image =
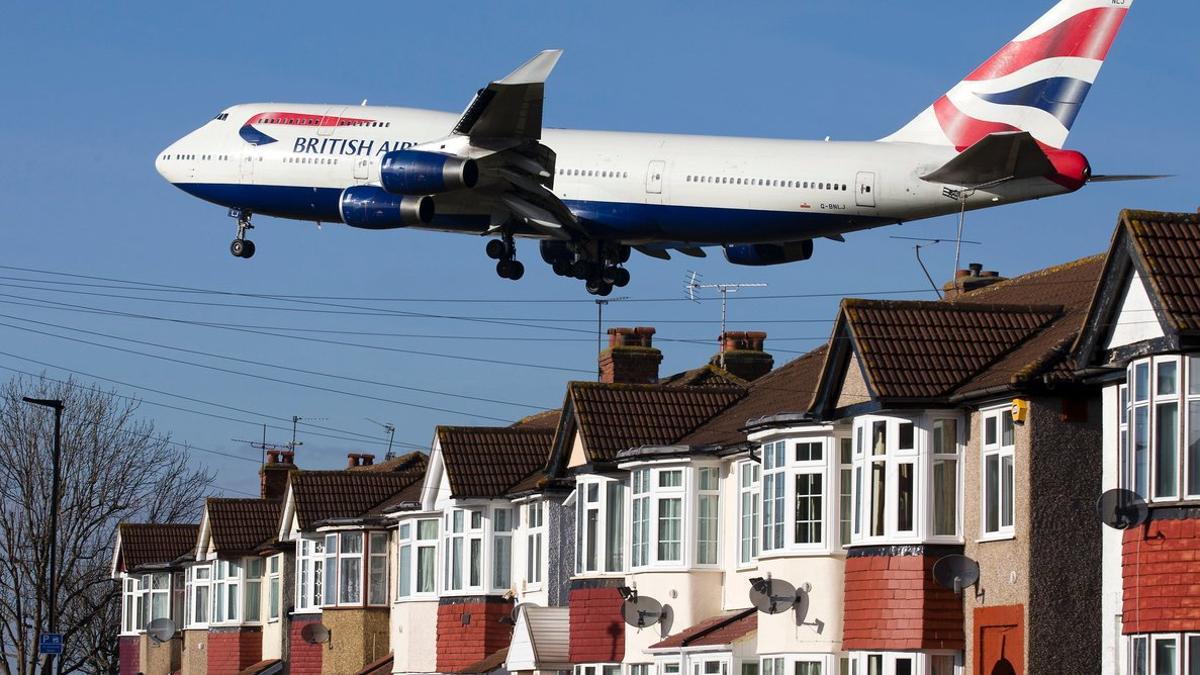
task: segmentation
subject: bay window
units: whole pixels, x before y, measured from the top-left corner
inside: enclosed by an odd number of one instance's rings
[[[759,550],[759,503],[761,496],[761,468],[758,463],[751,461],[742,461],[737,464],[738,481],[739,565],[752,565],[758,557]]]
[[[281,578],[282,558],[282,554],[276,554],[268,558],[268,619],[273,620],[280,618],[282,597],[281,599],[282,587]]]
[[[428,596],[436,592],[436,579],[438,528],[439,519],[427,518],[399,524],[398,530],[398,574],[397,595],[402,599],[417,596]]]
[[[683,469],[672,469],[657,471],[657,487],[653,501],[656,514],[655,527],[656,561],[682,563],[683,495]]]
[[[244,581],[245,594],[244,599],[244,619],[248,622],[260,622],[263,563],[262,558],[251,558],[246,560],[244,567],[245,576]]]
[[[301,537],[297,541],[295,559],[296,563],[295,612],[318,612],[323,599],[324,551],[323,541]]]
[[[139,577],[124,577],[123,584],[123,612],[122,633],[135,633],[145,628],[143,612],[143,593]]]
[[[261,576],[261,558],[245,559],[217,559],[212,564],[212,579],[210,584],[212,603],[210,623],[240,623],[244,621],[258,621],[258,597],[243,599],[243,591],[249,586],[257,591],[262,580],[256,579],[254,583],[248,585],[246,581],[254,570]],[[253,567],[257,561],[258,567]],[[246,605],[244,612],[243,601]]]
[[[541,584],[543,580],[543,570],[545,531],[545,503],[541,501],[534,501],[524,505],[526,529],[526,545],[525,554],[526,570],[525,581],[529,584]]]
[[[212,567],[207,564],[190,566],[187,571],[187,602],[188,606],[185,624],[197,627],[203,627],[208,625],[211,599],[210,590]]]
[[[150,581],[148,592],[149,599],[148,610],[148,621],[171,617],[170,609],[171,599],[171,573],[155,573],[142,578]]]
[[[576,501],[576,570],[577,574],[596,573],[619,573],[624,571],[623,551],[624,547],[624,486],[621,480],[590,476],[579,480]]]
[[[511,581],[512,573],[512,548],[513,510],[509,508],[497,508],[493,510],[492,533],[492,587],[496,589],[508,588],[512,585]]]
[[[762,446],[762,497],[763,501],[762,536],[761,547],[763,551],[778,550],[784,548],[784,522],[785,518],[784,497],[786,478],[786,442],[778,441]]]
[[[1015,453],[1015,429],[1011,410],[1007,408],[998,411],[984,412],[983,417],[982,472],[984,485],[982,511],[983,535],[1011,536],[1014,528],[1014,511],[1015,489],[1014,473]]]
[[[650,469],[637,469],[632,472],[631,527],[632,531],[631,556],[631,566],[636,567],[646,566],[649,562],[649,549],[650,529],[649,525],[650,511],[650,491],[649,482],[651,473]]]
[[[922,652],[851,652],[849,656],[843,663],[848,663],[849,673],[865,675],[954,675],[961,670],[961,657],[954,653],[933,654]]]
[[[386,532],[353,530],[325,533],[323,550],[318,552],[310,551],[312,557],[320,560],[320,569],[314,561],[312,577],[321,580],[321,587],[313,590],[321,597],[320,604],[326,606],[354,606],[386,604],[388,538]],[[301,568],[302,575],[306,572]]]
[[[338,604],[357,604],[362,602],[363,538],[363,532],[345,532],[340,534],[339,543],[340,548],[338,557],[339,563],[338,575],[340,582],[338,597]]]
[[[368,563],[368,605],[386,605],[387,595],[388,537],[387,532],[371,532],[369,536]]]
[[[852,526],[852,508],[853,445],[849,437],[835,432],[833,426],[803,430],[809,435],[765,442],[762,446],[761,512],[762,516],[762,554],[787,551],[803,553],[831,553],[836,546],[849,544]]]
[[[1131,363],[1127,372],[1127,385],[1119,388],[1121,410],[1119,420],[1122,486],[1152,501],[1170,501],[1184,499],[1200,499],[1200,357],[1167,355],[1142,359]]]
[[[1156,633],[1152,634],[1129,636],[1128,641],[1128,672],[1132,675],[1200,675],[1200,633]]]

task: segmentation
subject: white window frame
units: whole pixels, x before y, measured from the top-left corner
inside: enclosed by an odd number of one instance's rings
[[[147,604],[146,611],[148,619],[147,623],[156,619],[163,618],[172,619],[172,574],[168,572],[156,572],[149,575],[150,581],[150,587],[146,591],[146,600]],[[163,603],[161,610],[156,605],[157,601]]]
[[[398,580],[407,578],[408,593],[404,592],[402,581],[397,583],[397,601],[422,600],[436,598],[440,587],[438,573],[440,568],[438,556],[441,539],[440,528],[442,517],[414,517],[399,522],[397,534],[398,548],[396,575]],[[422,571],[424,569],[422,552],[431,552],[425,565],[429,565],[432,569],[431,584],[427,590],[420,590]],[[402,566],[406,548],[408,550],[409,570],[405,571]]]
[[[491,563],[488,567],[490,576],[491,587],[496,590],[513,588],[513,552],[514,533],[517,528],[516,518],[520,510],[507,506],[493,508],[491,512],[491,542],[490,553]],[[502,547],[507,547],[507,556],[502,556],[500,552]]]
[[[828,443],[826,438],[805,438],[792,441],[786,456],[788,465],[785,492],[785,543],[795,550],[827,551],[831,549],[829,526],[831,510],[837,507],[829,501],[830,473],[827,468],[830,457],[830,446],[837,443]],[[800,541],[801,527],[798,519],[800,508],[800,496],[799,489],[802,478],[810,484],[815,476],[819,489],[815,493],[811,490],[804,495],[807,501],[817,500],[819,513],[813,518],[806,518],[804,522],[809,524],[809,529],[816,528],[816,539],[804,542]],[[801,459],[799,455],[801,445],[810,448],[810,459]],[[812,447],[820,448],[820,458],[811,460]]]
[[[1141,671],[1151,675],[1158,672],[1161,665],[1157,649],[1158,644],[1164,642],[1174,642],[1175,652],[1172,675],[1194,675],[1187,670],[1190,660],[1200,653],[1200,632],[1192,631],[1177,633],[1145,633],[1125,636],[1126,646],[1125,671],[1131,675],[1136,675]],[[1139,670],[1137,647],[1138,643],[1144,645],[1144,671]]]
[[[842,547],[850,546],[852,539],[852,519],[854,498],[853,481],[854,462],[853,443],[852,436],[840,436],[834,439],[837,450],[837,467],[836,472],[837,522],[836,541],[831,540],[832,545]]]
[[[852,467],[842,463],[844,449],[849,450],[849,428],[828,426],[776,431],[759,439],[762,465],[760,513],[762,520],[759,560],[784,555],[841,555],[841,548],[851,543],[841,538],[842,513],[844,509],[843,480],[850,480]],[[819,494],[805,494],[804,499],[819,503],[820,513],[805,512],[807,527],[805,533],[812,536],[802,537],[796,521],[800,515],[798,485],[802,478],[811,492],[814,479],[819,485]],[[774,539],[769,548],[765,540],[773,533]]]
[[[262,590],[263,573],[265,569],[265,561],[260,557],[250,557],[243,560],[242,571],[242,624],[259,624],[263,622]],[[254,616],[250,617],[252,608]],[[256,601],[252,606],[251,599]]]
[[[546,516],[547,506],[544,500],[536,499],[522,505],[525,541],[525,571],[524,578],[527,589],[532,590],[538,590],[543,586],[547,572],[546,567]]]
[[[1181,439],[1180,451],[1184,458],[1181,479],[1183,486],[1184,498],[1188,500],[1200,500],[1200,355],[1187,355],[1181,358],[1180,372],[1182,376],[1180,387],[1182,398],[1180,414],[1181,425],[1184,429]],[[1192,435],[1196,436],[1196,448],[1192,447]],[[1198,428],[1192,428],[1194,422]],[[1193,408],[1196,413],[1193,417]]]
[[[209,616],[209,625],[240,625],[259,622],[245,620],[243,612],[243,595],[245,586],[243,582],[245,562],[242,558],[232,559],[220,558],[213,561],[213,572],[211,585],[212,609]]]
[[[761,450],[762,466],[761,481],[761,494],[762,498],[761,519],[760,555],[786,550],[787,534],[787,506],[788,484],[786,468],[787,462],[787,440],[776,440],[762,445]]]
[[[1134,491],[1151,503],[1167,503],[1200,499],[1200,401],[1200,354],[1158,355],[1134,360],[1127,365],[1126,382],[1118,388],[1121,486]],[[1163,468],[1161,422],[1161,413],[1168,405],[1176,409],[1173,473],[1173,485],[1161,485],[1159,475]],[[1168,365],[1175,367],[1174,392],[1165,389],[1161,376],[1163,367]],[[1138,451],[1138,435],[1144,436],[1145,457],[1140,459]],[[1144,370],[1146,374],[1146,392],[1139,385],[1138,374]],[[1145,420],[1145,430],[1138,422],[1140,416]],[[1197,435],[1194,449],[1192,435]]]
[[[980,541],[1010,539],[1015,536],[1016,510],[1016,485],[1017,481],[1016,442],[1017,430],[1010,405],[980,411],[980,514]],[[991,529],[988,522],[988,510],[994,497],[989,493],[987,467],[991,458],[995,458],[997,469],[997,491],[994,496],[997,528]],[[1012,444],[1007,444],[1004,438],[1006,419],[1012,426]],[[1007,459],[1012,474],[1006,489],[1005,478],[1005,463]],[[1005,499],[1007,495],[1009,523],[1005,524]],[[989,441],[989,424],[994,424],[994,439]]]
[[[961,542],[963,538],[963,465],[964,425],[960,417],[953,415],[930,414],[928,428],[930,467],[926,500],[928,514],[926,523],[928,534],[927,540],[934,541]],[[954,469],[951,476],[954,483],[953,490],[954,506],[953,510],[954,526],[952,534],[937,533],[937,516],[936,471],[939,463],[954,462]],[[952,422],[955,428],[953,447],[949,452],[944,447],[939,450],[937,440],[938,423]]]
[[[573,675],[621,675],[622,668],[620,663],[589,663],[587,664],[576,664],[573,668]]]
[[[277,553],[267,558],[267,622],[277,622],[282,614],[282,571],[284,563],[283,555]]]
[[[324,558],[323,538],[298,537],[296,541],[294,602],[293,613],[320,613],[323,599]]]
[[[337,563],[337,606],[362,606],[365,602],[365,558],[367,543],[366,533],[360,530],[338,532]],[[349,575],[347,567],[357,562],[357,574]],[[357,550],[347,552],[348,545],[357,542]],[[357,597],[352,596],[356,589]]]
[[[200,629],[207,628],[211,617],[212,601],[211,583],[212,577],[212,565],[208,563],[196,565],[189,565],[185,572],[186,604],[184,627]],[[203,601],[199,598],[197,592],[200,588],[204,588]],[[201,620],[197,619],[197,611],[203,611],[203,616]]]
[[[386,606],[388,601],[389,565],[389,532],[374,530],[366,532],[365,538],[366,550],[366,560],[365,571],[366,579],[364,601],[367,606]]]
[[[488,573],[485,558],[485,516],[487,509],[481,506],[447,507],[445,515],[445,567],[443,592],[451,594],[477,594],[483,592],[487,585]],[[477,556],[476,562],[478,573],[477,583],[472,584],[472,554]]]
[[[125,575],[122,579],[122,626],[121,634],[126,635],[135,635],[145,627],[141,622],[142,618],[142,591],[140,587],[140,578],[132,575]]]
[[[868,665],[870,658],[877,657],[882,661],[881,675],[896,675],[896,665],[898,661],[907,660],[912,664],[911,674],[916,675],[933,675],[934,658],[953,658],[953,665],[950,675],[965,675],[966,671],[962,653],[949,651],[892,651],[871,650],[867,651],[850,651],[844,659],[848,662],[850,675],[869,675]]]
[[[626,540],[624,534],[626,515],[625,503],[626,499],[625,481],[601,476],[590,475],[578,477],[575,497],[576,537],[576,576],[602,576],[623,574],[626,568],[625,561]],[[588,519],[595,513],[595,540],[589,542]]]
[[[1181,493],[1181,469],[1185,452],[1181,452],[1184,426],[1181,418],[1185,411],[1184,378],[1180,359],[1176,356],[1157,356],[1152,359],[1151,373],[1152,377],[1151,394],[1151,422],[1150,426],[1151,438],[1150,451],[1151,462],[1150,479],[1151,502],[1166,502],[1179,501]],[[1162,462],[1162,455],[1164,442],[1159,425],[1164,419],[1161,411],[1168,406],[1173,406],[1175,411],[1175,426],[1173,434],[1174,456],[1171,462]],[[1167,384],[1160,376],[1165,366],[1173,366],[1175,371],[1174,382],[1174,391],[1160,391]],[[1159,472],[1168,464],[1173,476],[1161,486]]]
[[[652,489],[650,527],[651,531],[650,546],[652,566],[680,567],[686,565],[689,551],[687,531],[690,520],[687,511],[687,493],[691,475],[685,466],[654,468],[651,481]],[[664,514],[663,504],[671,502],[678,503],[678,511],[673,519],[678,521],[678,540],[663,539],[663,519],[671,516]],[[677,551],[677,556],[668,558],[664,554],[673,545]],[[679,476],[678,484],[674,484],[672,476]]]
[[[761,492],[761,467],[758,462],[749,459],[740,461],[735,464],[738,489],[738,569],[755,567],[758,561],[759,551]]]
[[[631,470],[631,491],[630,524],[631,537],[630,564],[631,569],[638,569],[648,566],[651,560],[650,543],[650,492],[651,469],[647,467]]]

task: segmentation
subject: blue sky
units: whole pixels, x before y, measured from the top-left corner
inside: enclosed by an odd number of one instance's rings
[[[436,424],[497,423],[560,404],[566,379],[587,379],[595,364],[595,306],[580,284],[552,276],[529,244],[522,249],[529,271],[519,284],[499,280],[475,238],[406,231],[368,232],[259,218],[254,261],[235,260],[226,251],[235,228],[221,209],[187,197],[155,174],[152,160],[161,149],[230,104],[261,100],[393,104],[461,111],[474,90],[546,47],[567,50],[549,83],[544,120],[549,126],[797,138],[871,139],[898,128],[1049,7],[1044,0],[969,3],[931,0],[918,3],[751,2],[381,3],[342,10],[329,3],[19,3],[9,8],[0,31],[7,124],[0,125],[4,162],[5,244],[0,257],[0,368],[64,376],[67,369],[122,382],[117,391],[146,399],[142,412],[175,440],[253,460],[257,451],[232,439],[257,439],[262,424],[301,415],[336,432],[301,427],[298,463],[309,468],[341,466],[347,451],[381,452],[382,430],[365,418],[396,423],[398,441],[427,445]],[[1120,208],[1196,209],[1194,158],[1200,153],[1194,120],[1200,65],[1193,48],[1200,4],[1141,0],[1133,9],[1067,145],[1086,153],[1097,173],[1173,173],[1178,178],[1150,183],[1094,185],[1075,195],[969,215],[964,259],[1012,275],[1104,250]],[[848,236],[845,244],[821,241],[810,262],[765,269],[731,267],[719,256],[661,262],[634,255],[632,283],[607,310],[604,325],[656,325],[666,373],[696,366],[715,353],[720,305],[682,301],[686,273],[695,269],[705,282],[762,282],[769,288],[745,293],[730,305],[736,328],[763,329],[778,363],[819,345],[828,334],[840,295],[913,290],[885,297],[932,297],[906,237],[952,237],[956,219],[944,218]],[[124,284],[36,273],[15,267],[229,292],[371,299],[268,301],[224,295],[129,290]],[[253,492],[257,480],[254,462],[196,451],[195,458],[218,471],[222,488]],[[953,271],[953,246],[942,244],[922,252],[939,283]],[[136,354],[60,339],[60,334],[145,353]],[[267,367],[266,363],[353,378],[349,380]],[[79,308],[122,311],[158,320],[90,313]],[[224,421],[150,402],[236,418]],[[291,433],[272,428],[267,437],[284,442]],[[223,324],[214,329],[165,319]],[[815,296],[780,300],[757,297],[798,294]],[[468,357],[464,360],[394,350]]]

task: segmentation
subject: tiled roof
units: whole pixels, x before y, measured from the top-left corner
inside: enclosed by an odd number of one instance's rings
[[[747,385],[746,381],[719,367],[709,364],[700,367],[668,376],[659,380],[658,384],[676,387],[713,387],[726,388],[731,386],[738,387],[743,387]]]
[[[590,462],[611,461],[620,451],[645,445],[667,445],[675,443],[685,435],[746,395],[746,389],[739,387],[673,387],[658,385],[611,384],[587,382],[573,382],[568,385],[568,394],[574,409],[579,433]]]
[[[1160,302],[1166,317],[1179,332],[1200,331],[1200,213],[1167,213],[1129,210],[1122,213],[1123,226],[1128,228],[1135,251],[1148,277],[1147,281]]]
[[[122,568],[127,571],[136,570],[146,565],[159,565],[169,563],[192,551],[195,547],[200,525],[192,524],[164,524],[120,523],[119,528],[121,550],[119,552]]]
[[[453,498],[490,498],[503,495],[507,490],[546,465],[555,431],[551,428],[525,427],[457,427],[439,426],[436,431]]]
[[[507,495],[513,495],[540,490],[544,487],[544,483],[548,478],[547,474],[543,469],[539,468],[511,487],[506,492]]]
[[[871,389],[878,398],[907,399],[935,398],[945,396],[1041,330],[1063,313],[1058,307],[1017,305],[847,299],[842,302],[843,316]]]
[[[394,661],[394,654],[388,654],[388,655],[369,664],[357,673],[357,675],[391,675]]]
[[[238,675],[272,675],[283,672],[283,664],[281,660],[277,659],[268,659],[256,663],[239,671]]]
[[[262,544],[274,539],[278,531],[281,508],[280,502],[275,500],[255,499],[209,498],[206,503],[209,531],[214,549],[220,554],[249,553]]]
[[[729,445],[746,441],[746,434],[741,430],[749,420],[789,412],[803,413],[809,410],[820,374],[826,347],[822,346],[789,362],[749,384],[746,396],[682,438],[678,443],[690,446]]]
[[[480,675],[502,669],[507,658],[508,648],[505,647],[478,661],[462,668],[451,672],[467,675]]]
[[[561,414],[561,410],[557,409],[553,409],[533,414],[519,420],[512,425],[513,427],[526,428],[548,429],[552,431],[557,428]]]
[[[387,502],[392,501],[420,482],[424,475],[428,457],[418,451],[401,456],[396,466],[391,471],[296,471],[290,477],[298,524],[301,529],[309,530],[314,523],[333,518],[350,518],[363,516]]]
[[[758,610],[749,609],[726,613],[710,618],[652,645],[649,649],[660,649],[690,647],[730,645],[757,631]]]

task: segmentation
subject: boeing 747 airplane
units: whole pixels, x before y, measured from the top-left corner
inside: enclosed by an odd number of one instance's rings
[[[236,257],[251,258],[256,248],[246,236],[253,215],[345,224],[366,229],[419,228],[488,236],[486,251],[501,278],[520,279],[525,269],[516,258],[516,238],[537,238],[542,258],[560,275],[584,280],[590,294],[605,295],[630,281],[625,265],[633,250],[665,260],[673,252],[703,257],[705,247],[721,246],[729,262],[742,265],[771,265],[809,259],[815,238],[840,240],[846,232],[1069,193],[1095,181],[1135,179],[1140,176],[1093,176],[1085,155],[1063,146],[1133,0],[1063,0],[910,122],[881,141],[830,142],[594,131],[542,128],[544,84],[562,51],[545,50],[507,76],[480,89],[462,114],[396,107],[267,103],[234,105],[161,152],[155,166],[167,180],[189,194],[228,208],[238,225],[230,250]]]

